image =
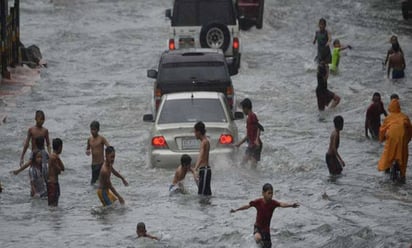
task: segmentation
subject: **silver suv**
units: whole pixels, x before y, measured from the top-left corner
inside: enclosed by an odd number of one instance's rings
[[[169,50],[188,48],[213,48],[222,50],[226,58],[232,75],[237,74],[240,66],[241,54],[241,46],[239,26],[233,0],[174,0],[173,12],[170,8],[166,10],[166,15],[171,21],[168,44]]]

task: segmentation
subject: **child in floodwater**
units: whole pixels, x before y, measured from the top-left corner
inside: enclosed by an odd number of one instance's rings
[[[379,129],[381,125],[381,119],[380,117],[383,113],[386,117],[387,116],[387,112],[386,112],[382,102],[381,100],[381,96],[378,92],[374,92],[372,100],[372,104],[368,107],[366,114],[365,123],[365,134],[366,138],[370,138],[369,137],[368,133],[370,133],[371,137],[376,140],[379,138]]]
[[[331,59],[332,59],[330,50],[331,36],[328,30],[326,30],[326,20],[322,17],[319,21],[319,29],[315,34],[314,41],[313,39],[313,44],[317,44],[318,48],[317,51],[316,62],[319,63],[323,62],[323,63],[327,64],[331,63]]]
[[[31,166],[29,170],[30,183],[31,187],[31,194],[30,192],[31,197],[46,197],[47,195],[47,189],[46,185],[48,174],[47,168],[47,164],[43,163],[42,162],[42,155],[41,151],[35,151],[33,154],[32,160],[31,162]]]
[[[148,234],[144,223],[143,222],[139,222],[136,227],[136,230],[137,238],[145,237],[148,238],[155,240],[159,240],[160,239],[152,235]]]
[[[176,170],[175,173],[173,181],[169,188],[169,192],[172,193],[184,193],[186,192],[185,188],[183,184],[183,179],[184,181],[186,174],[190,171],[193,175],[196,182],[197,180],[195,172],[191,166],[191,162],[192,160],[190,156],[184,153],[181,157],[181,163]]]
[[[292,207],[295,208],[299,207],[299,203],[293,203],[293,204],[281,202],[272,199],[273,197],[273,188],[271,184],[267,183],[263,185],[262,192],[263,197],[250,202],[248,204],[241,207],[237,209],[231,209],[230,213],[234,213],[241,210],[245,210],[251,207],[255,207],[257,211],[256,221],[254,225],[254,235],[255,241],[259,244],[264,248],[269,248],[272,246],[270,232],[270,224],[272,216],[274,211],[277,207],[286,208]]]
[[[332,58],[332,62],[329,67],[330,71],[333,73],[337,73],[338,71],[339,64],[340,60],[340,52],[343,50],[348,49],[346,48],[352,49],[352,47],[350,45],[342,46],[339,40],[340,39],[335,39],[333,43]]]
[[[344,122],[344,120],[342,116],[335,116],[333,121],[335,129],[332,132],[330,136],[330,141],[329,148],[325,156],[327,166],[331,175],[337,175],[341,174],[342,168],[346,166],[340,155],[338,152],[338,150],[340,142],[340,132],[343,128]]]

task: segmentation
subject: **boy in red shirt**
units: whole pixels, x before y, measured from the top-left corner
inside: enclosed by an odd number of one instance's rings
[[[264,248],[271,248],[270,225],[271,219],[274,211],[276,207],[286,208],[291,207],[295,208],[300,207],[298,203],[291,204],[277,201],[272,199],[273,197],[273,188],[271,184],[267,183],[263,185],[262,194],[263,197],[250,202],[248,205],[245,205],[237,209],[231,209],[231,213],[238,212],[236,211],[249,209],[251,207],[255,207],[257,211],[256,221],[254,225],[254,235],[255,241],[259,244]]]
[[[263,128],[259,123],[259,121],[256,115],[252,110],[252,104],[250,99],[245,98],[240,104],[245,115],[247,115],[246,126],[246,136],[235,145],[237,148],[245,142],[249,143],[247,148],[245,156],[243,159],[242,163],[247,163],[250,159],[252,162],[252,167],[256,167],[258,161],[260,161],[261,154],[262,148],[262,142],[260,138],[260,132]]]
[[[387,112],[386,112],[382,102],[381,100],[381,96],[378,92],[374,92],[372,100],[372,104],[368,107],[366,114],[365,123],[365,135],[368,139],[369,137],[368,132],[370,133],[373,139],[377,140],[379,137],[379,129],[381,125],[381,119],[380,117],[383,113],[385,117],[386,115],[387,117]]]

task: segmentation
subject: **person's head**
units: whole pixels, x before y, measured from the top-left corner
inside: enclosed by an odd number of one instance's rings
[[[60,154],[62,151],[63,146],[63,142],[60,138],[56,138],[54,139],[53,139],[52,143],[53,151],[54,151],[58,154]]]
[[[342,130],[344,125],[344,121],[343,117],[339,115],[340,116],[335,116],[333,120],[335,128],[338,130]]]
[[[35,116],[36,126],[41,127],[42,127],[42,126],[44,123],[45,119],[45,115],[43,111],[41,110],[37,110],[35,114]]]
[[[391,35],[390,42],[391,44],[398,43],[398,41],[397,36],[393,35],[392,37]]]
[[[98,121],[92,121],[90,125],[90,129],[92,136],[96,137],[97,136],[100,129],[100,125]]]
[[[390,100],[396,99],[399,100],[399,95],[395,93],[390,96]]]
[[[269,183],[267,183],[263,185],[262,190],[262,194],[263,198],[267,201],[267,200],[271,200],[273,197],[273,186]]]
[[[240,104],[244,113],[245,114],[247,115],[252,109],[252,103],[250,99],[249,98],[245,98],[244,100],[240,102]]]
[[[397,99],[392,99],[389,105],[388,110],[391,113],[399,113],[401,110],[399,102]]]
[[[335,39],[333,42],[333,46],[336,48],[337,48],[341,47],[340,40],[339,39]]]
[[[380,93],[376,92],[373,94],[372,101],[375,103],[380,103],[381,101],[381,97]]]
[[[145,224],[143,222],[139,222],[136,227],[136,232],[137,236],[145,236],[147,231],[146,230]]]
[[[206,132],[205,125],[202,121],[200,121],[196,123],[194,127],[195,136],[199,139],[200,137],[204,136]]]
[[[319,28],[320,30],[324,30],[326,28],[326,24],[327,24],[325,19],[323,18],[322,17],[319,21]]]
[[[182,166],[187,168],[190,167],[191,163],[192,160],[190,156],[186,154],[183,154],[181,157],[181,164]]]
[[[107,148],[106,146],[105,153],[106,159],[109,163],[113,163],[115,159],[115,150],[113,146],[108,146]]]
[[[392,43],[392,48],[394,51],[395,52],[399,52],[400,50],[400,48],[399,43],[395,42],[396,43]]]
[[[35,144],[38,150],[43,150],[44,148],[44,138],[43,136],[39,136],[35,138]]]
[[[33,152],[32,159],[32,165],[41,165],[42,163],[42,155],[41,151],[37,150]]]

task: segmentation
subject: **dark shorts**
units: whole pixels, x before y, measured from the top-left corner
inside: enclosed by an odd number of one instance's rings
[[[256,145],[252,147],[247,146],[245,154],[248,156],[253,157],[256,161],[260,161],[261,157],[262,145],[263,147],[262,142],[260,146],[256,146]]]
[[[332,60],[332,58],[331,51],[329,46],[325,46],[325,47],[318,48],[317,62],[319,63],[323,62],[321,63],[327,64],[331,64]]]
[[[60,194],[60,187],[58,182],[56,183],[52,183],[48,182],[47,184],[47,188],[48,204],[50,206],[57,206]]]
[[[330,175],[337,175],[341,174],[342,170],[342,166],[337,156],[326,154],[325,159],[326,157],[326,163],[328,167]]]
[[[91,166],[92,170],[92,175],[91,184],[95,184],[99,177],[100,172],[102,165],[102,163],[98,164],[95,164]]]
[[[211,180],[212,172],[210,166],[204,166],[199,169],[199,177],[198,194],[201,195],[212,195],[210,184]]]
[[[405,74],[404,76],[404,70],[399,70],[393,69],[392,72],[392,79],[397,79],[404,78]]]
[[[260,234],[262,238],[261,243],[261,247],[264,248],[271,248],[271,246],[272,246],[270,233],[264,232],[262,232],[255,224],[253,234],[259,233]]]
[[[324,110],[330,103],[333,99],[335,95],[335,94],[327,89],[325,90],[316,90],[317,101],[318,105],[318,109],[320,110]]]

